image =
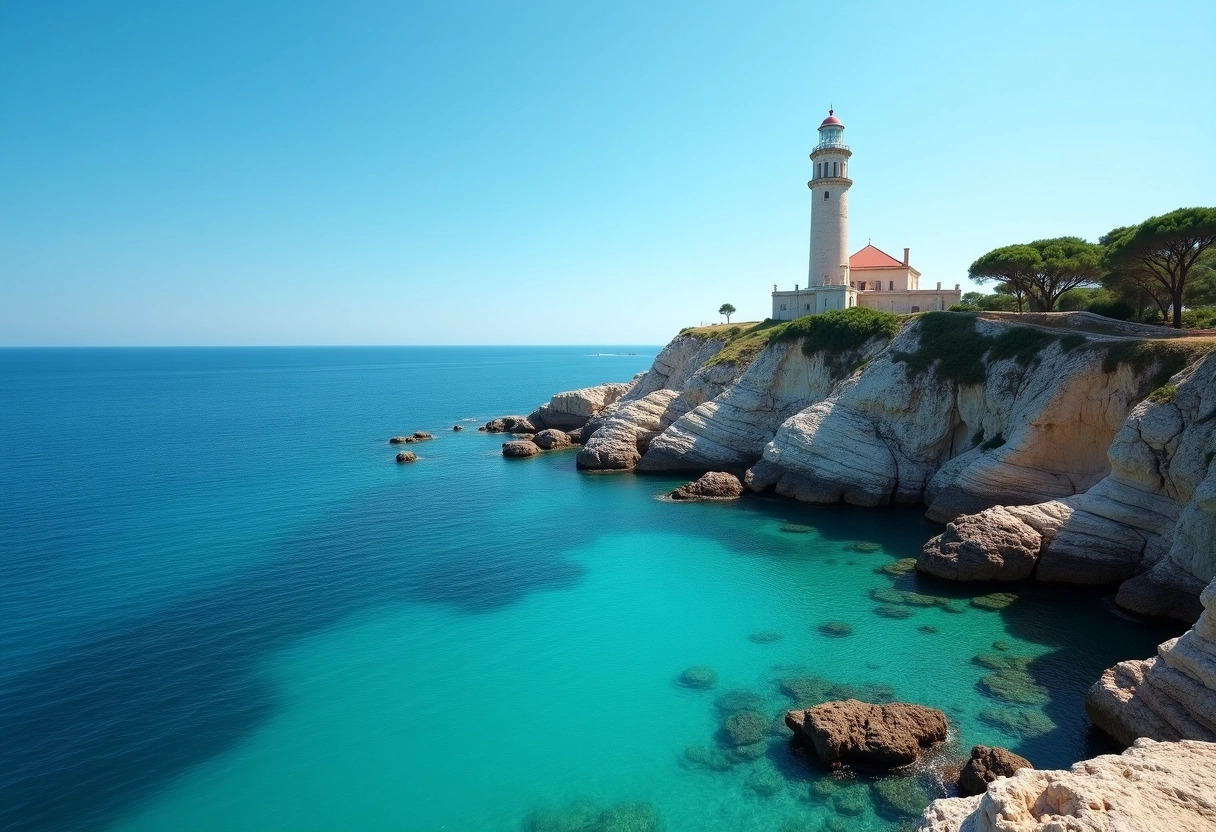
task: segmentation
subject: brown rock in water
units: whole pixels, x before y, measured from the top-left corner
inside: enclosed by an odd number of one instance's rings
[[[695,481],[689,483],[674,490],[668,495],[675,500],[719,500],[736,499],[743,494],[743,486],[739,479],[732,474],[723,472],[708,472]]]
[[[532,441],[543,450],[552,450],[570,447],[572,443],[566,432],[558,429],[546,429],[538,432],[534,437]]]
[[[388,440],[389,444],[401,444],[410,441],[409,437],[401,436],[394,436]]]
[[[508,442],[502,444],[502,456],[509,458],[527,458],[541,453],[541,448],[533,442],[529,440],[517,440]]]
[[[455,425],[451,428],[453,432],[458,432],[463,431],[464,428],[460,425]]]
[[[484,426],[485,431],[492,433],[529,433],[533,434],[537,432],[535,426],[524,416],[515,415],[493,419]]]
[[[577,428],[566,432],[572,444],[579,445],[583,444],[583,436],[584,432],[582,428]]]
[[[913,704],[893,703],[882,705],[869,704],[855,699],[823,703],[807,710],[790,710],[784,719],[797,740],[808,746],[824,764],[834,768],[844,764],[853,764],[882,769],[888,769],[910,764],[918,758],[922,750],[947,738],[948,726],[945,714],[939,710]]]
[[[982,794],[986,791],[988,784],[1000,777],[1010,777],[1019,769],[1034,768],[1030,761],[1001,747],[990,747],[978,745],[972,749],[970,758],[959,773],[958,784],[959,795],[964,797]]]
[[[397,453],[395,462],[402,463],[414,462],[417,458],[416,454],[406,451]]]
[[[1038,561],[1043,535],[1019,515],[1025,510],[998,506],[981,513],[961,516],[948,523],[945,531],[925,544],[916,565],[917,571],[956,581],[1020,581],[1030,577]]]
[[[420,431],[415,431],[411,436],[412,439],[416,441],[421,441],[430,440],[434,438],[432,434],[426,432]]]

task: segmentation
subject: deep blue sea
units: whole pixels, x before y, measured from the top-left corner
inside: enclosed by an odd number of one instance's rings
[[[720,729],[740,706],[777,719],[803,689],[892,695],[946,710],[959,750],[980,742],[1010,746],[1042,767],[1061,767],[1103,748],[1085,726],[1081,697],[1103,668],[1121,659],[1148,656],[1170,630],[1120,617],[1105,598],[1068,591],[1026,593],[1001,610],[972,606],[972,590],[926,584],[878,570],[914,554],[935,530],[914,510],[816,509],[754,496],[731,504],[681,504],[659,500],[680,478],[577,474],[572,451],[504,461],[498,438],[474,430],[491,416],[528,411],[557,391],[629,377],[650,366],[656,347],[444,348],[388,348],[0,350],[0,829],[24,832],[369,832],[529,830],[540,832],[647,832],[655,815],[667,831],[710,832],[897,829],[905,820],[867,779],[828,778],[789,748],[779,721],[744,755]],[[388,437],[417,430],[433,432],[414,465],[396,465]],[[996,696],[982,680],[1005,660],[1018,702]],[[689,666],[708,666],[718,677],[711,691],[674,683]]]

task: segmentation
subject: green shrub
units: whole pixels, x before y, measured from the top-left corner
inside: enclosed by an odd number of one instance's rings
[[[1167,403],[1172,401],[1178,392],[1177,387],[1171,384],[1165,384],[1155,389],[1149,393],[1148,399],[1156,403]]]
[[[994,339],[988,353],[990,360],[998,361],[1013,358],[1022,366],[1028,366],[1046,348],[1058,339],[1056,335],[1030,327],[1019,326],[1009,328]]]
[[[914,352],[893,351],[892,360],[906,364],[908,376],[918,376],[933,367],[939,377],[950,379],[962,384],[978,384],[986,380],[986,368],[983,359],[992,343],[992,339],[977,332],[975,326],[976,316],[970,313],[928,312],[919,317],[920,328],[918,349]]]
[[[1182,322],[1184,328],[1195,329],[1216,329],[1216,307],[1208,306],[1188,309],[1183,309]]]
[[[1086,343],[1088,339],[1083,335],[1079,333],[1069,333],[1060,337],[1059,341],[1062,352],[1068,352]]]

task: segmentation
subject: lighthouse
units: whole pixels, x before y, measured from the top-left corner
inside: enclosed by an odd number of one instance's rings
[[[810,157],[813,164],[813,178],[807,183],[812,193],[808,287],[840,285],[848,286],[848,191],[852,183],[848,176],[848,166],[851,152],[843,139],[844,126],[832,109],[818,128],[819,140]]]
[[[792,291],[773,286],[771,319],[781,321],[859,306],[901,314],[945,310],[961,301],[961,290],[957,283],[951,291],[938,282],[935,289],[920,289],[921,273],[910,265],[908,248],[904,248],[902,261],[870,244],[849,256],[848,251],[848,192],[852,184],[849,174],[850,149],[843,141],[844,126],[831,109],[818,128],[818,142],[810,156],[813,165],[812,178],[807,184],[811,192],[811,212],[808,278],[806,285],[794,284]]]

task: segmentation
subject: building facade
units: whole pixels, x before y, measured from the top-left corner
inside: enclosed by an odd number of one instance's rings
[[[808,279],[805,289],[796,284],[792,291],[782,291],[774,284],[772,319],[787,320],[831,310],[862,306],[901,314],[945,309],[961,300],[960,286],[944,290],[938,282],[935,289],[921,289],[919,283],[921,274],[909,264],[909,249],[905,248],[902,262],[870,244],[848,256],[848,192],[853,183],[848,173],[852,151],[843,141],[844,125],[831,109],[819,128],[819,141],[810,156],[813,166],[812,179],[807,183],[811,193],[811,213]]]

